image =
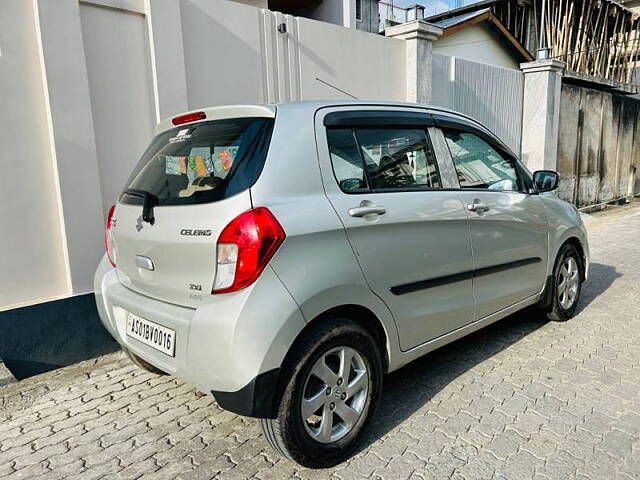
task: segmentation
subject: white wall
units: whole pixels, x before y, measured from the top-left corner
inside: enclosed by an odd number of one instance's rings
[[[20,0],[5,0],[0,3],[0,115],[0,243],[0,310],[14,305],[62,295],[67,292],[66,272],[55,168],[51,160],[45,101],[32,2]]]
[[[490,28],[486,23],[480,23],[464,29],[434,42],[433,47],[433,52],[435,53],[462,58],[487,64],[499,66],[519,70],[519,63],[507,46],[500,42],[495,35],[491,33]]]
[[[254,8],[223,0],[189,0],[182,2],[181,15],[189,108],[235,103],[258,103],[350,97],[322,83],[319,79],[360,98],[368,98],[406,100],[405,42],[331,24]],[[277,26],[282,23],[287,26],[287,33],[277,32]]]
[[[103,209],[106,217],[106,209],[115,202],[134,164],[144,151],[153,135],[155,125],[153,96],[145,16],[139,14],[114,10],[86,4],[81,4],[80,9],[84,48],[86,58],[101,187]]]
[[[225,0],[188,0],[181,3],[182,28],[184,47],[184,63],[186,72],[188,101],[189,109],[222,104],[264,102],[262,71],[261,44],[262,40],[260,24],[261,10]]]
[[[316,78],[324,80],[358,98],[406,100],[406,82],[405,41],[371,34],[305,19],[299,19],[299,44],[302,99],[347,98],[344,94],[321,83]]]

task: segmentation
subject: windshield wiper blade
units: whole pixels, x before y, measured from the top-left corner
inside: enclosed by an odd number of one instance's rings
[[[123,193],[130,195],[139,197],[143,199],[143,203],[142,220],[152,225],[155,223],[155,220],[153,208],[158,205],[158,197],[155,195],[145,190],[133,189],[128,189]]]

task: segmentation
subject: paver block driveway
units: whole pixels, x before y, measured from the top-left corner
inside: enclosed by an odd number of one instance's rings
[[[342,465],[327,471],[306,470],[279,457],[265,444],[256,421],[222,411],[210,397],[198,395],[192,388],[168,377],[159,377],[140,371],[119,353],[0,387],[0,478],[188,478],[386,478],[448,478],[627,479],[640,478],[640,249],[640,204],[613,209],[588,219],[592,256],[590,280],[585,287],[579,315],[568,323],[549,323],[537,312],[524,311],[425,357],[387,377],[380,407],[359,453]]]

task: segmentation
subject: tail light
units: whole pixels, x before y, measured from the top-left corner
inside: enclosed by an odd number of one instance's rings
[[[176,126],[179,125],[196,121],[202,120],[206,118],[206,113],[201,111],[199,112],[194,112],[181,115],[173,118],[171,123]]]
[[[251,285],[260,275],[286,237],[285,233],[278,221],[266,207],[258,207],[243,213],[231,221],[222,231],[217,241],[217,268],[212,294],[224,293],[236,291]]]
[[[112,205],[109,210],[106,223],[105,234],[105,247],[107,256],[112,266],[114,267],[116,266],[114,253],[113,250],[112,239],[111,234],[112,222],[115,210],[115,205]]]

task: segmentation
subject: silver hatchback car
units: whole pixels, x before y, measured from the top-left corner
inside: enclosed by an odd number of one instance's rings
[[[574,315],[590,262],[586,230],[576,209],[553,194],[559,175],[546,170],[531,175],[499,138],[471,118],[435,107],[370,101],[326,101],[257,106],[215,107],[182,115],[159,124],[159,131],[135,168],[115,206],[109,212],[105,236],[107,253],[94,276],[97,305],[104,325],[138,366],[157,373],[171,374],[212,395],[223,409],[260,419],[266,439],[278,452],[307,467],[333,466],[351,453],[379,402],[384,375],[435,349],[534,304],[554,320],[566,320]]]

